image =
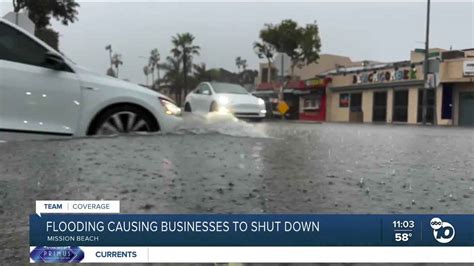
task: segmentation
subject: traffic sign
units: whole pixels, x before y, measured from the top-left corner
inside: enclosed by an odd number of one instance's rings
[[[289,108],[288,104],[284,101],[279,101],[278,105],[277,106],[278,111],[282,114],[285,114],[289,109]]]

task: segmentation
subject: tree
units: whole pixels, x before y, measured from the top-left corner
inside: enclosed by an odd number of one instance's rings
[[[291,73],[293,77],[295,67],[299,64],[310,64],[317,61],[319,58],[319,54],[321,46],[321,43],[319,35],[319,29],[316,23],[306,25],[305,27],[302,27],[292,20],[284,20],[279,24],[274,25],[272,24],[266,24],[264,28],[260,32],[260,37],[262,41],[274,47],[277,52],[285,54],[289,56],[291,60]]]
[[[35,31],[35,35],[40,39],[56,50],[59,50],[59,33],[50,28],[45,28],[43,29],[36,29]]]
[[[207,68],[205,63],[200,63],[202,64],[195,64],[193,65],[194,73],[194,77],[196,80],[196,82],[210,81],[211,80],[211,76]]]
[[[247,65],[247,60],[246,59],[242,59],[241,62],[241,66],[244,72],[247,68],[248,64]]]
[[[76,21],[78,13],[77,9],[80,5],[74,0],[12,0],[14,11],[17,13],[23,10],[28,10],[29,17],[36,26],[35,35],[40,39],[58,51],[59,41],[59,34],[50,27],[50,21],[52,17],[62,22],[62,24],[67,25]]]
[[[236,57],[235,62],[235,63],[238,69],[238,73],[242,72],[239,70],[242,68],[243,71],[245,71],[247,67],[247,60],[243,59],[240,56]]]
[[[181,104],[181,100],[182,96],[181,92],[182,86],[182,74],[180,66],[181,64],[180,60],[170,56],[169,55],[166,59],[166,63],[162,64],[160,64],[160,68],[164,69],[165,71],[163,78],[164,81],[170,84],[171,90],[174,92],[177,105],[180,106]]]
[[[111,66],[110,69],[109,67],[106,73],[107,76],[116,77],[117,77],[116,73],[115,72]]]
[[[157,74],[158,82],[159,82],[159,67],[158,67],[160,59],[160,54],[158,50],[158,49],[154,48],[156,49],[151,50],[149,60],[149,66],[150,72],[152,75],[152,88],[156,87],[155,86],[154,70],[156,69],[157,70]],[[158,84],[158,90],[159,88],[159,83]]]
[[[182,34],[178,34],[172,38],[172,42],[174,47],[171,51],[174,57],[182,63],[183,86],[184,90],[184,94],[186,95],[188,90],[188,75],[191,69],[193,56],[199,54],[200,47],[196,45],[192,45],[195,38],[192,34],[188,33],[184,33]]]
[[[107,51],[109,51],[109,56],[110,68],[111,70],[113,66],[112,61],[112,53],[113,53],[112,49],[112,45],[110,44],[106,46],[105,49]]]
[[[316,22],[312,24],[307,24],[303,31],[299,45],[298,53],[293,58],[293,66],[299,63],[308,64],[315,63],[320,59],[319,55],[321,47],[321,41],[319,35],[319,28]]]
[[[77,9],[80,5],[74,0],[13,0],[14,13],[15,11],[17,13],[25,9],[29,11],[29,17],[35,24],[38,29],[43,29],[50,25],[50,21],[53,16],[56,20],[60,20],[62,24],[67,25],[70,23],[74,23],[77,19],[78,12]]]
[[[148,65],[147,65],[143,67],[143,71],[145,76],[146,76],[146,84],[148,87],[148,77],[150,73],[150,70]]]
[[[111,61],[113,66],[115,66],[116,76],[118,79],[119,75],[119,66],[122,65],[123,65],[122,56],[121,54],[115,53],[114,53],[112,57],[112,61]]]
[[[210,81],[231,82],[238,82],[236,81],[222,80],[221,69],[207,69],[205,62],[200,64],[193,64],[194,72],[193,76],[195,84],[192,85],[196,86],[201,82],[206,81]]]
[[[237,58],[236,56],[235,63],[236,65],[239,73],[240,73],[240,69],[242,66],[242,59],[239,55]]]
[[[275,48],[270,44],[263,41],[261,42],[255,42],[253,46],[255,52],[260,59],[265,59],[267,60],[268,68],[268,80],[270,83],[271,79],[272,69],[272,64],[274,56]]]

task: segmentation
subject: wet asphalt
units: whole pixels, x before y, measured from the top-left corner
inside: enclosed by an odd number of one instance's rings
[[[474,129],[412,126],[278,122],[249,123],[227,119],[202,120],[190,119],[182,128],[172,133],[147,136],[123,136],[107,138],[90,138],[59,140],[26,140],[8,139],[0,144],[0,262],[28,262],[28,215],[34,213],[35,200],[121,200],[121,213],[369,213],[439,213],[443,214],[474,213]]]

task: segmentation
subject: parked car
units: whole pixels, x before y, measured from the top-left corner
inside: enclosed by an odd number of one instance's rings
[[[143,87],[111,77],[99,75],[80,67],[35,37],[19,27],[5,20],[0,19],[0,131],[61,135],[68,136],[101,135],[107,135],[120,133],[166,131],[171,130],[179,124],[181,111],[168,97]]]
[[[252,95],[242,86],[235,84],[216,82],[202,82],[191,92],[186,96],[184,108],[186,112],[191,112],[202,113],[215,112],[230,113],[239,118],[244,118],[258,120],[262,120],[266,115],[265,101]]]

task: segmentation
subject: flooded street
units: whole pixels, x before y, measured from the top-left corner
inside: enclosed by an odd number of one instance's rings
[[[34,212],[35,200],[121,200],[121,213],[387,213],[437,213],[450,214],[474,212],[474,137],[472,129],[406,126],[342,124],[313,124],[286,122],[249,123],[218,118],[209,123],[190,118],[185,125],[174,134],[64,140],[7,141],[0,144],[0,248],[0,261],[26,261],[28,241],[28,215]]]

